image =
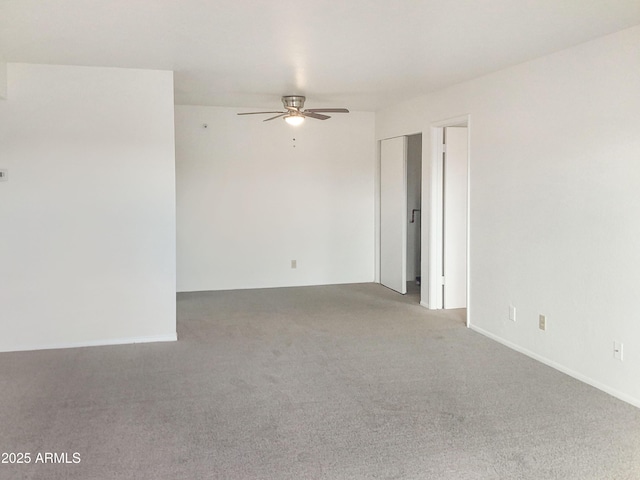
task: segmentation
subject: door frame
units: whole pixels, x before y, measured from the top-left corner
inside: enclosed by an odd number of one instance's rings
[[[430,127],[431,155],[430,161],[431,181],[429,242],[428,249],[429,260],[428,272],[429,276],[428,309],[443,309],[442,278],[441,272],[443,257],[443,177],[442,161],[444,128],[449,127],[467,127],[467,143],[468,147],[467,162],[467,187],[466,224],[466,251],[467,255],[466,274],[466,304],[467,308],[466,323],[467,327],[471,326],[470,301],[470,187],[471,167],[470,163],[471,151],[471,115],[467,114],[432,123]],[[423,246],[423,252],[427,250]]]

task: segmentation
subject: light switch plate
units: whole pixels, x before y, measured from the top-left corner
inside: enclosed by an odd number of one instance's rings
[[[619,360],[622,361],[623,359],[623,346],[622,342],[614,341],[614,358]]]

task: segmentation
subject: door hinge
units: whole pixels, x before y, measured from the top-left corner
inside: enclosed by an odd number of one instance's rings
[[[446,277],[442,276],[440,278],[440,283],[441,285],[445,285],[445,278]]]

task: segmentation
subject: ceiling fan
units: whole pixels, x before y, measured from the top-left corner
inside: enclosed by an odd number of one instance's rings
[[[283,96],[282,99],[285,111],[268,111],[258,112],[238,113],[238,115],[269,114],[279,114],[262,121],[269,121],[278,118],[283,117],[286,122],[292,125],[300,125],[306,117],[322,120],[332,118],[324,113],[349,113],[349,110],[345,108],[332,108],[310,109],[303,110],[305,100],[305,96],[291,95],[287,96]]]

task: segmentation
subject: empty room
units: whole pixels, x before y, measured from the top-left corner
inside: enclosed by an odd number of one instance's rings
[[[0,0],[0,355],[0,479],[532,479],[640,479],[640,325],[636,303],[640,288],[640,7],[638,0],[504,0],[470,1],[184,0]]]

